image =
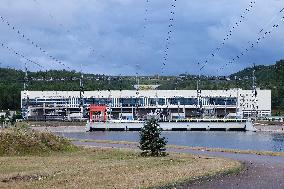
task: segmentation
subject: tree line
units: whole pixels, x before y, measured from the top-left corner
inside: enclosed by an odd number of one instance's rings
[[[227,90],[231,88],[240,88],[248,90],[252,89],[252,72],[255,71],[257,86],[262,89],[268,89],[272,90],[272,107],[277,113],[284,110],[284,60],[279,60],[275,65],[265,66],[257,66],[253,68],[247,68],[241,71],[226,77],[226,79],[220,79],[220,77],[210,77],[202,76],[199,78],[198,76],[183,74],[180,76],[140,77],[140,84],[153,85],[160,85],[159,89],[164,90],[196,90],[196,84],[197,80],[200,80],[199,85],[202,90]],[[75,71],[57,70],[51,70],[44,72],[28,72],[27,85],[28,83],[27,89],[33,91],[57,90],[62,91],[78,91],[80,88],[80,83],[79,81],[81,74]],[[20,93],[23,89],[23,84],[25,80],[25,74],[23,71],[19,70],[4,68],[0,68],[0,110],[20,110]],[[89,74],[84,74],[84,88],[86,91],[91,90],[131,90],[136,83],[136,76],[112,76]]]

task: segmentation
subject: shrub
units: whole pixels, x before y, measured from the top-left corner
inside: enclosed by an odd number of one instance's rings
[[[55,135],[51,133],[37,132],[33,130],[29,129],[17,128],[12,129],[8,129],[0,132],[0,156],[7,155],[44,155],[53,152],[60,152],[73,151],[77,149],[77,147],[73,145],[70,141],[64,138]]]

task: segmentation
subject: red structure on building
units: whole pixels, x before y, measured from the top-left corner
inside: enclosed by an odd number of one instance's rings
[[[107,106],[103,105],[90,105],[90,122],[106,122],[107,118]]]

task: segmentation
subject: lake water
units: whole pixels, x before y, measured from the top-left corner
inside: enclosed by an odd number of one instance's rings
[[[203,147],[218,148],[225,148],[245,150],[272,151],[284,151],[284,133],[276,133],[254,132],[213,132],[211,131],[207,132],[201,131],[203,132],[163,132],[163,136],[167,138],[168,144],[172,145],[193,146]],[[100,140],[128,141],[139,142],[139,132],[79,132],[77,133],[57,133],[58,135],[63,136],[69,138],[79,139]]]

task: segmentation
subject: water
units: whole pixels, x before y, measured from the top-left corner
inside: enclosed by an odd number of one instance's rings
[[[203,147],[218,148],[226,148],[244,150],[272,151],[277,152],[284,152],[284,133],[275,133],[253,132],[215,132],[209,131],[211,132],[164,132],[163,136],[167,138],[168,144],[172,145],[193,146]],[[124,141],[128,141],[135,142],[139,141],[139,132],[81,132],[79,133],[57,133],[60,135],[69,138],[73,138],[83,140],[87,139],[92,140],[103,140]]]

